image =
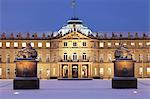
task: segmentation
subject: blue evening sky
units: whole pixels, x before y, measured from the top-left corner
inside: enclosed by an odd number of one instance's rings
[[[71,0],[0,0],[0,8],[1,6],[0,13],[0,32],[39,32],[56,31],[60,29],[66,22],[69,19],[73,16],[73,11],[71,7]],[[149,2],[150,0],[76,0],[77,4],[76,12],[78,17],[83,20],[86,25],[87,26],[95,32],[99,32],[104,31],[104,32],[115,31],[127,32],[129,31],[134,32],[132,31],[139,32],[146,32],[150,31],[149,24],[150,20],[149,19],[149,8],[150,4]]]

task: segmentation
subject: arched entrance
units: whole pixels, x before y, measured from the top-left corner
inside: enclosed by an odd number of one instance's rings
[[[62,68],[62,77],[64,78],[68,78],[68,65],[63,65]]]
[[[88,65],[82,65],[82,69],[81,72],[82,78],[88,78]]]
[[[78,64],[73,64],[72,67],[72,78],[78,78]]]

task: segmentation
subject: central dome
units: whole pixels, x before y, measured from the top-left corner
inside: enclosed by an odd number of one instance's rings
[[[70,33],[76,30],[77,31],[82,33],[88,36],[90,34],[92,34],[92,31],[87,27],[83,25],[83,21],[77,18],[73,18],[67,21],[67,25],[63,26],[58,32],[60,34],[64,35],[68,33]]]

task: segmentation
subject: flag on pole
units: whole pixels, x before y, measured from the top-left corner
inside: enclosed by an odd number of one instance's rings
[[[76,0],[72,0],[72,8],[75,8],[76,2]]]

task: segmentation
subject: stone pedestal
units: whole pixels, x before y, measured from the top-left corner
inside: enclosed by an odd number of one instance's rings
[[[39,89],[39,79],[37,77],[37,62],[39,62],[33,59],[17,59],[19,60],[15,60],[16,66],[16,77],[13,82],[14,85],[13,86],[14,89]]]
[[[39,89],[39,78],[38,78],[34,77],[36,78],[32,77],[27,77],[29,78],[21,77],[16,77],[13,81],[14,85],[13,86],[14,89]]]
[[[112,88],[120,89],[121,88],[137,88],[137,79],[133,77],[114,77],[112,80]]]
[[[118,60],[120,59],[113,61],[114,63],[114,78],[112,80],[112,88],[137,88],[137,80],[134,76],[134,62],[135,62],[134,60],[124,59],[122,59]]]

